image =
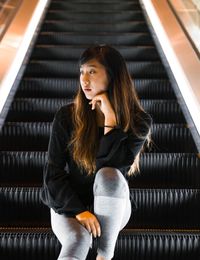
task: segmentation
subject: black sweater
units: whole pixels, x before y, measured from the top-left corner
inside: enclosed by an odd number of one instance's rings
[[[72,157],[70,147],[67,147],[73,129],[72,122],[71,107],[73,104],[62,106],[57,112],[53,121],[48,149],[48,158],[44,167],[44,180],[41,194],[41,198],[44,204],[53,209],[60,214],[64,214],[69,217],[73,217],[78,214],[86,210],[88,205],[91,205],[93,200],[93,185],[95,174],[89,177],[86,172],[80,170]],[[131,132],[125,132],[121,129],[113,129],[104,135],[104,129],[99,126],[99,146],[96,157],[96,172],[101,168],[107,166],[118,168],[125,176],[133,161],[145,142],[147,135],[152,124],[152,119],[150,115],[146,113],[142,116],[143,120],[140,125],[140,132],[145,136],[142,139],[137,137]]]

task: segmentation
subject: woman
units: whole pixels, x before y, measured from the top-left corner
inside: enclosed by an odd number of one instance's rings
[[[112,259],[119,231],[127,224],[131,214],[131,207],[129,189],[126,179],[127,174],[134,174],[139,168],[139,156],[146,141],[150,140],[150,130],[153,119],[143,109],[140,104],[134,88],[124,60],[118,51],[107,45],[96,45],[85,50],[80,59],[80,86],[74,102],[59,109],[54,118],[48,150],[48,158],[44,170],[44,183],[41,197],[43,202],[51,208],[51,221],[52,229],[62,245],[61,251],[58,259],[73,260],[77,259],[82,260],[86,259],[87,254],[92,242],[92,236],[98,239],[97,260],[108,260]]]

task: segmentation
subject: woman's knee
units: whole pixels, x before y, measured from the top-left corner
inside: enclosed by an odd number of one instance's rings
[[[111,196],[111,195],[115,197],[125,197],[125,192],[127,188],[127,183],[124,177],[121,172],[116,168],[108,167],[104,167],[100,169],[96,174],[94,185],[94,195],[105,196]]]

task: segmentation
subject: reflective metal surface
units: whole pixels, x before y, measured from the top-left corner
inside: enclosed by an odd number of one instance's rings
[[[150,22],[156,34],[166,58],[172,71],[178,85],[180,91],[194,123],[200,137],[200,61],[190,42],[184,32],[171,9],[168,4],[167,0],[140,0],[143,6],[147,13]]]
[[[194,45],[194,46],[198,53],[199,57],[200,57],[199,52],[200,54],[200,10],[199,10],[197,5],[192,2],[194,1],[190,0],[178,0],[174,1],[172,0],[168,0],[168,3],[169,1],[171,7],[180,23],[186,32],[189,38]]]
[[[22,2],[22,0],[1,0],[0,3],[0,39],[2,38],[4,33],[12,20],[14,17],[16,13]]]
[[[20,67],[21,67],[22,63],[37,26],[39,22],[43,12],[48,0],[23,0],[22,4],[3,37],[0,43],[0,59],[1,63],[0,70],[0,114],[2,110],[6,100],[8,96],[12,86],[15,80]]]

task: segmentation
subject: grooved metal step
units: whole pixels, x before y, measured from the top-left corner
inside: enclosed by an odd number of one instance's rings
[[[41,185],[43,178],[43,170],[45,162],[47,158],[47,152],[31,151],[26,152],[24,151],[15,152],[13,151],[0,151],[0,162],[1,160],[0,169],[0,177],[1,181],[0,185],[2,186],[15,185],[22,186]]]
[[[101,23],[78,23],[62,21],[45,21],[41,29],[41,31],[46,32],[82,32],[80,33],[86,32],[84,33],[91,32],[105,32],[109,33],[109,32],[113,33],[114,32],[118,33],[135,32],[148,32],[148,28],[145,22],[143,21],[136,21],[117,24],[109,23],[103,25],[105,26],[101,26]]]
[[[188,229],[200,229],[200,225],[199,221],[200,215],[200,206],[199,202],[200,196],[200,189],[134,189],[130,189],[131,202],[133,205],[137,204],[137,210],[132,212],[132,217],[128,224],[129,228],[141,228],[170,229],[168,228],[179,229],[183,228]],[[42,203],[40,199],[40,195],[41,187],[0,187],[0,194],[1,200],[0,209],[2,213],[0,217],[1,225],[4,226],[37,226],[42,224],[48,226],[49,220],[49,208]],[[196,214],[192,214],[195,210]],[[188,222],[184,222],[186,218]]]
[[[73,12],[77,12],[75,11],[82,12],[88,12],[86,13],[94,12],[103,13],[117,11],[127,11],[131,9],[134,10],[141,10],[141,8],[139,4],[138,3],[128,2],[121,2],[115,5],[112,3],[102,3],[104,4],[98,3],[79,3],[79,4],[71,2],[62,1],[56,2],[53,1],[50,3],[49,10],[53,9],[54,10],[61,10],[65,9],[67,11],[73,10]]]
[[[78,79],[72,78],[40,78],[36,77],[32,78],[26,77],[21,82],[18,90],[16,94],[16,97],[50,98],[60,98],[73,96],[77,92],[79,83]],[[175,95],[168,79],[134,79],[133,82],[139,97],[145,99],[161,99],[165,96],[165,99],[175,99]]]
[[[52,121],[55,113],[61,106],[65,105],[70,102],[73,96],[69,97],[60,99],[56,98],[49,99],[51,98],[17,98],[13,101],[7,117],[7,121],[25,121],[29,122],[34,121]],[[141,100],[141,103],[144,108],[154,119],[154,123],[185,123],[185,119],[183,115],[179,105],[176,100],[166,100],[160,99],[162,100]]]
[[[30,77],[46,77],[50,75],[52,76],[50,77],[68,77],[70,78],[75,77],[77,78],[79,74],[79,69],[77,61],[61,61],[49,60],[47,61],[31,60],[25,72],[25,76]],[[127,64],[128,69],[131,75],[132,76],[136,78],[166,78],[167,76],[163,66],[161,62],[143,62],[145,61],[138,62],[134,62],[128,61]]]
[[[146,188],[150,187],[159,188],[200,188],[200,155],[193,153],[142,153],[140,161],[140,172],[135,176],[128,177],[130,187],[139,188]],[[47,152],[31,151],[0,151],[0,177],[1,181],[0,185],[3,186],[15,185],[22,186],[41,185],[43,177],[43,170],[47,156]],[[162,165],[165,165],[165,171],[163,171]]]
[[[148,33],[126,33],[121,34],[107,33],[96,34],[92,33],[87,35],[78,33],[65,33],[53,32],[55,33],[49,32],[42,32],[38,37],[37,43],[40,44],[44,44],[65,45],[74,45],[76,46],[82,44],[90,46],[90,45],[95,44],[104,44],[106,43],[112,45],[124,45],[133,46],[142,45],[151,46],[153,45],[153,41],[151,37]]]
[[[153,260],[158,259],[169,260],[167,259],[179,260],[188,259],[193,260],[197,260],[200,254],[200,231],[198,230],[175,230],[156,230],[134,229],[124,229],[120,234],[116,246],[114,260],[120,260],[124,259],[129,260]],[[0,243],[4,249],[2,253],[3,259],[9,260],[18,259],[23,259],[19,257],[24,257],[24,259],[35,260],[55,260],[58,256],[60,249],[60,245],[55,236],[49,228],[44,228],[39,228],[11,229],[1,229],[0,236]],[[97,243],[97,239],[94,239],[93,249],[89,253],[87,260],[94,260],[96,256]],[[21,242],[16,245],[17,240]],[[194,235],[190,235],[192,231]],[[13,250],[14,247],[17,250]]]
[[[3,127],[0,133],[0,146],[2,150],[25,151],[46,151],[47,149],[50,133],[51,123],[47,122],[6,122]],[[153,141],[152,145],[151,152],[192,152],[197,151],[189,129],[183,124],[153,124],[152,129],[152,139]]]
[[[54,46],[55,45],[36,45],[33,51],[32,55],[32,59],[39,60],[49,60],[47,59],[56,60],[78,60],[85,47],[83,46],[58,45]],[[137,46],[133,48],[129,46],[116,46],[116,47],[127,61],[158,61],[160,60],[156,49],[152,46]]]
[[[140,161],[140,172],[135,176],[128,177],[130,187],[139,188],[147,188],[151,186],[155,188],[200,188],[200,155],[193,153],[142,153]],[[43,175],[43,170],[47,156],[47,152],[31,151],[23,152],[25,151],[0,151],[0,172],[1,186],[7,186],[11,185],[26,186],[36,185],[38,186],[42,183]],[[162,165],[165,165],[165,171],[163,172]]]
[[[77,22],[81,22],[94,23],[94,22],[103,24],[108,23],[117,23],[125,21],[134,21],[132,20],[143,21],[144,17],[142,11],[140,10],[135,11],[135,10],[113,12],[109,12],[102,14],[104,15],[99,15],[99,13],[98,12],[84,13],[80,11],[75,13],[73,11],[55,10],[51,10],[53,9],[47,11],[46,20],[62,20],[72,22],[72,21]],[[89,14],[89,18],[88,20],[88,16]]]

